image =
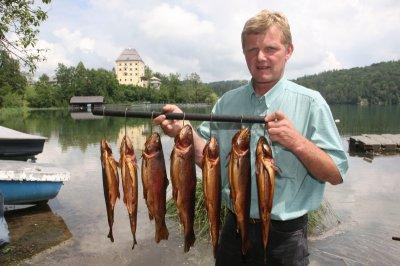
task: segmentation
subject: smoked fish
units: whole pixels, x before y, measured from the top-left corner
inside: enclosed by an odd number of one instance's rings
[[[107,215],[109,227],[109,232],[107,237],[113,242],[114,242],[113,232],[112,229],[114,221],[114,211],[116,200],[120,197],[119,190],[119,186],[118,163],[113,156],[112,151],[110,146],[105,139],[102,139],[100,145],[102,172],[103,182],[104,196],[106,205]]]
[[[158,133],[154,132],[146,139],[145,148],[142,153],[142,169],[141,174],[143,186],[143,193],[149,213],[150,220],[155,219],[155,228],[156,226],[155,239],[156,243],[159,243],[162,239],[167,240],[169,235],[169,233],[165,223],[166,205],[166,191],[169,183],[167,176],[163,152],[160,136]]]
[[[256,176],[258,195],[259,211],[261,223],[261,233],[262,241],[264,250],[266,251],[268,240],[272,207],[273,201],[275,178],[277,167],[275,166],[272,154],[272,150],[265,137],[261,136],[257,142],[256,153]]]
[[[249,145],[250,141],[250,130],[247,128],[243,128],[235,134],[232,140],[232,144],[231,151],[229,155],[228,175],[230,186],[230,195],[232,202],[234,211],[236,215],[237,228],[241,236],[242,245],[241,250],[243,255],[246,254],[250,246],[250,242],[248,238],[248,229],[250,206],[251,180],[250,159],[250,149]]]
[[[184,252],[188,252],[190,248],[195,243],[195,236],[193,226],[194,226],[195,204],[196,175],[195,166],[195,155],[192,129],[190,125],[185,125],[180,131],[178,135],[175,138],[175,144],[171,154],[171,165],[170,170],[173,192],[173,197],[176,204],[181,224],[184,226]]]
[[[211,137],[205,146],[203,152],[202,170],[203,180],[203,188],[205,204],[209,222],[210,232],[213,248],[213,254],[215,259],[217,250],[219,237],[220,223],[221,201],[221,178],[220,165],[219,148],[217,141],[215,137]]]
[[[131,232],[133,237],[133,243],[132,248],[133,250],[136,243],[137,245],[136,236],[137,218],[138,196],[137,164],[136,158],[133,147],[131,141],[128,136],[124,136],[121,143],[120,150],[120,162],[122,185],[124,194],[123,199],[124,202],[128,211],[130,223]]]

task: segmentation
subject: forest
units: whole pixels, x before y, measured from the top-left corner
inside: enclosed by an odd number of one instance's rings
[[[195,73],[190,74],[182,79],[178,73],[166,75],[159,73],[153,73],[148,67],[146,70],[147,77],[156,76],[161,80],[161,86],[158,90],[151,87],[142,87],[130,85],[120,85],[116,78],[115,72],[103,69],[87,69],[81,61],[75,66],[67,66],[60,63],[55,71],[55,75],[51,78],[44,74],[35,82],[29,82],[28,78],[20,71],[19,62],[11,57],[3,50],[0,55],[0,107],[20,107],[25,106],[35,108],[60,107],[67,106],[72,96],[80,96],[99,95],[104,96],[106,103],[131,103],[140,102],[163,103],[206,103],[213,104],[218,98],[217,94],[206,84],[202,82],[199,75]]]

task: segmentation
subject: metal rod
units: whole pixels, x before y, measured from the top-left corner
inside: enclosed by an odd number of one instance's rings
[[[92,111],[93,115],[106,116],[121,117],[125,117],[142,118],[154,118],[162,114],[166,116],[167,120],[180,120],[205,121],[210,121],[210,114],[186,113],[167,113],[165,114],[163,112],[155,111],[143,111],[129,110],[129,107],[125,112],[125,108],[121,108],[121,109],[113,107],[95,106]],[[222,115],[212,115],[212,122],[226,122],[249,123],[265,123],[264,116],[244,116]]]

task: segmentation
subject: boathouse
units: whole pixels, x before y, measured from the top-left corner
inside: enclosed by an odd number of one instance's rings
[[[92,111],[94,107],[103,105],[104,100],[104,96],[73,96],[70,100],[70,106],[69,106],[71,111],[87,111],[89,106],[90,111],[91,109]]]

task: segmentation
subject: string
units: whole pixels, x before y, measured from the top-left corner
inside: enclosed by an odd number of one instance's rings
[[[153,110],[151,114],[150,129],[150,134],[154,133],[153,132],[153,122],[154,112]]]
[[[128,107],[126,107],[125,112],[125,139],[126,137],[127,128],[126,130],[127,127],[127,111]]]
[[[185,112],[183,112],[183,126],[185,126]]]
[[[212,117],[212,113],[210,113],[210,122],[209,126],[210,134],[210,140],[212,136],[212,122],[213,124]]]

